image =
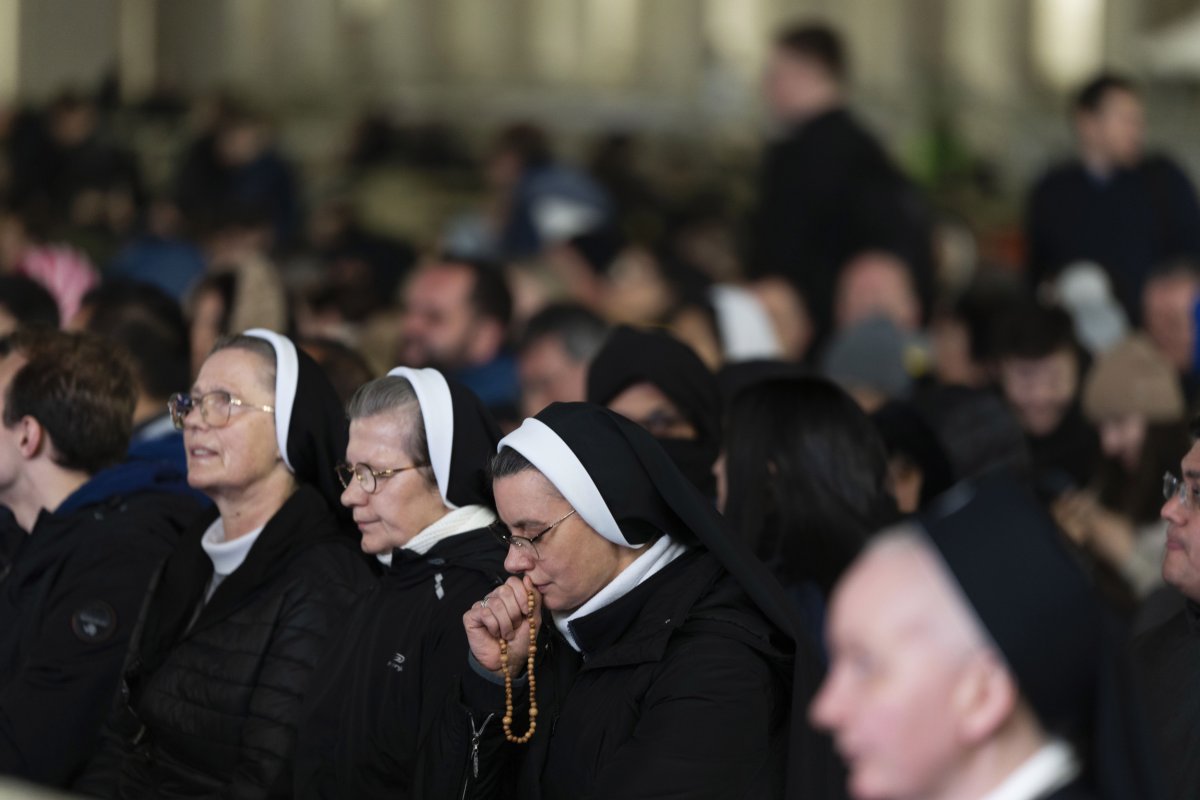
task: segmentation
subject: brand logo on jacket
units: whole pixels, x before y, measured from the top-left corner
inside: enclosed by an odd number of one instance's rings
[[[406,659],[404,655],[398,652],[387,662],[387,666],[391,669],[397,672],[403,672]]]
[[[86,643],[97,644],[105,642],[115,634],[117,626],[117,618],[116,613],[112,606],[102,601],[94,600],[86,603],[72,614],[70,621],[71,630],[77,638]]]

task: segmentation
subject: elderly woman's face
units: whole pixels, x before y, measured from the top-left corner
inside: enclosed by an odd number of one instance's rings
[[[581,606],[616,577],[641,552],[620,547],[599,535],[577,514],[572,514],[539,539],[535,548],[510,546],[504,566],[509,573],[529,576],[547,608],[557,612],[570,613]],[[498,515],[513,535],[531,539],[572,511],[572,507],[539,471],[532,469],[494,481],[493,485]]]
[[[279,470],[286,472],[276,440],[274,415],[254,407],[274,405],[274,393],[269,386],[271,369],[258,354],[232,347],[214,353],[203,363],[191,393],[196,398],[212,392],[225,392],[245,405],[230,407],[228,422],[222,427],[206,421],[198,408],[185,417],[184,437],[190,485],[212,497],[240,493],[270,478]]]
[[[351,479],[341,496],[341,503],[350,509],[362,536],[361,547],[365,553],[382,554],[402,546],[423,530],[446,514],[449,509],[444,505],[438,489],[418,469],[406,469],[414,464],[414,459],[406,452],[404,444],[408,439],[410,427],[416,421],[401,409],[352,420],[350,424],[346,461],[351,465],[363,464],[375,472],[403,469],[388,476],[376,476],[374,492],[368,493],[357,479]]]

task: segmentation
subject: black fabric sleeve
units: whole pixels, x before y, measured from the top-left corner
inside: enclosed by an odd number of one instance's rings
[[[64,566],[46,598],[40,633],[16,677],[0,688],[0,771],[51,785],[65,785],[89,758],[116,692],[129,641],[151,575],[159,561],[159,554],[140,548],[118,547],[106,542],[73,556]]]

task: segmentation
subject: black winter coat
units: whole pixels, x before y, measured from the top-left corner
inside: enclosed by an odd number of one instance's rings
[[[213,797],[232,798],[290,798],[295,731],[313,670],[331,635],[357,597],[370,586],[370,572],[348,536],[343,535],[318,491],[302,485],[267,524],[242,565],[219,585],[207,603],[201,606],[213,567],[199,543],[211,515],[167,562],[149,599],[143,629],[135,637],[126,668],[124,685],[105,731],[103,748],[75,788],[102,797],[137,798]]]
[[[571,630],[584,651],[582,656],[569,646],[548,618],[539,635],[540,655],[535,674],[539,712],[537,732],[526,746],[506,744],[502,736],[503,688],[472,670],[464,674],[460,691],[450,697],[441,722],[421,757],[417,797],[491,798],[509,796],[513,770],[518,771],[516,797],[544,800],[579,800],[583,798],[769,798],[782,796],[790,705],[791,661],[776,648],[776,632],[723,568],[708,552],[693,550],[610,605],[572,623]],[[525,680],[513,704],[519,710],[512,726],[517,735],[527,730]]]
[[[928,312],[933,292],[932,216],[924,198],[896,166],[876,138],[845,109],[833,109],[798,126],[766,149],[759,172],[758,205],[751,223],[749,265],[753,275],[780,274],[791,279],[803,295],[819,334],[828,330],[832,320],[832,300],[840,268],[854,255],[871,248],[897,253],[911,268],[916,288]]]
[[[124,657],[151,577],[177,543],[181,532],[193,523],[202,510],[190,497],[164,492],[119,495],[66,512],[42,513],[27,536],[6,511],[6,535],[14,549],[10,559],[0,557],[0,772],[51,785],[67,785],[90,756],[117,689]]]
[[[441,713],[445,698],[466,666],[467,643],[461,617],[468,608],[507,578],[503,566],[505,551],[487,530],[475,530],[444,539],[423,556],[396,549],[390,568],[373,590],[362,597],[349,616],[343,633],[319,668],[300,729],[296,754],[296,796],[306,798],[409,798],[418,744]]]

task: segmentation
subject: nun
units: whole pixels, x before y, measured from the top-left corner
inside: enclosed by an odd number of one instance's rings
[[[499,520],[495,533],[508,546],[505,568],[516,576],[480,598],[463,616],[470,666],[449,697],[445,713],[421,763],[421,796],[484,798],[515,795],[553,800],[586,797],[832,797],[841,787],[830,748],[803,724],[802,710],[818,681],[819,657],[798,630],[787,599],[761,564],[726,530],[711,503],[691,485],[644,429],[615,413],[591,404],[553,404],[503,439],[490,467]]]
[[[152,582],[139,630],[134,634],[121,688],[97,754],[75,789],[106,798],[160,798],[193,797],[283,798],[292,796],[292,759],[302,703],[318,661],[351,605],[370,585],[370,570],[336,515],[340,490],[333,467],[345,452],[347,431],[335,391],[316,363],[282,335],[257,329],[219,341],[203,364],[190,393],[174,395],[169,406],[176,426],[183,431],[190,485],[213,499],[215,508],[178,547]]]
[[[387,565],[384,575],[350,612],[318,673],[300,728],[295,769],[297,798],[404,798],[412,796],[412,771],[420,741],[442,709],[441,701],[465,666],[466,642],[460,619],[471,603],[505,581],[504,552],[488,529],[496,519],[485,466],[500,437],[495,423],[473,392],[434,369],[399,368],[359,388],[348,405],[350,428],[346,460],[339,468],[344,488],[340,501],[350,510],[361,533],[361,548]]]
[[[613,331],[589,368],[587,380],[587,402],[605,406],[642,426],[656,439],[682,473],[711,501],[715,501],[717,488],[713,468],[721,449],[722,404],[719,384],[716,377],[690,347],[663,331],[645,331],[623,326]]]
[[[921,518],[881,534],[852,566],[836,589],[829,618],[831,669],[810,711],[815,724],[833,731],[839,750],[849,765],[849,787],[852,797],[977,800],[1152,800],[1162,797],[1124,656],[1084,573],[1060,543],[1061,536],[1029,490],[1002,475],[951,489]]]

